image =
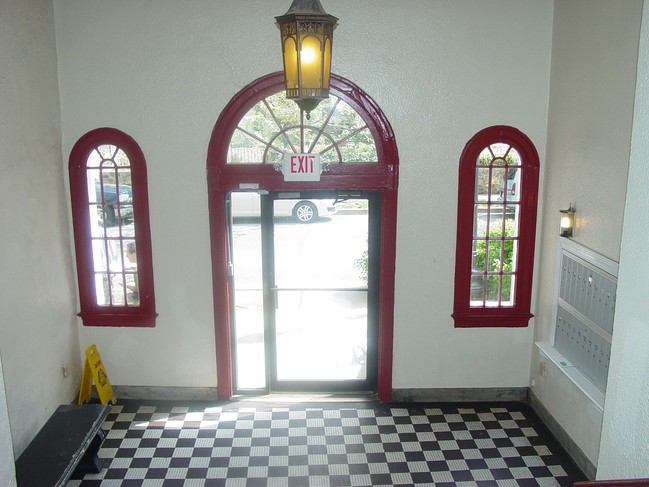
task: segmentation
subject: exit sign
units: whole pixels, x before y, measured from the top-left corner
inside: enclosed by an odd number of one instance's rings
[[[320,154],[286,154],[283,160],[282,167],[282,171],[285,181],[320,181],[321,167],[321,161]]]

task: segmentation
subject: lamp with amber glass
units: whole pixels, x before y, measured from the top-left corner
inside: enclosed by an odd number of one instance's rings
[[[287,98],[295,101],[300,109],[307,112],[307,118],[310,111],[316,108],[321,100],[328,98],[329,94],[333,32],[338,19],[326,13],[318,0],[294,0],[285,15],[275,17],[280,29],[283,56]]]

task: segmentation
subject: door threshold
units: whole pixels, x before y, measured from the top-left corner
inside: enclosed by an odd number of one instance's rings
[[[313,404],[332,403],[364,403],[377,401],[377,397],[375,393],[367,392],[359,392],[355,393],[276,393],[256,395],[241,395],[232,397],[232,401],[244,403],[255,403],[279,405],[295,405],[313,403]]]

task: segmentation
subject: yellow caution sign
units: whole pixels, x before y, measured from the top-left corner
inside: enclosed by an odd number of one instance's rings
[[[86,349],[78,402],[78,404],[88,403],[91,397],[92,384],[94,380],[98,395],[102,404],[115,404],[116,400],[98,351],[94,344]]]

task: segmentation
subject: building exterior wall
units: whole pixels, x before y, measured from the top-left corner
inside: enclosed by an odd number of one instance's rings
[[[538,240],[541,262],[536,276],[539,287],[535,336],[535,341],[549,341],[551,336],[559,225],[559,210],[567,208],[571,202],[576,208],[576,230],[573,240],[616,261],[619,257],[630,146],[639,30],[642,1],[610,2],[603,0],[557,0],[554,11],[552,62],[542,225]],[[602,411],[594,406],[585,395],[535,349],[532,355],[531,377],[536,385],[531,390],[577,444],[593,465],[597,464]],[[551,368],[546,375],[540,374],[542,360]]]
[[[649,8],[645,1],[642,24],[629,174],[621,248],[617,305],[612,345],[611,362],[599,459],[598,479],[633,478],[649,478],[649,315],[646,304],[649,288],[644,270],[649,266],[646,232],[649,225],[649,217],[646,210],[649,191],[646,183],[649,172],[649,88]]]
[[[400,154],[400,193],[398,213],[394,364],[394,388],[527,387],[533,328],[515,329],[456,330],[452,318],[458,161],[464,145],[480,129],[497,124],[513,125],[532,139],[543,161],[547,116],[552,10],[551,0],[440,1],[412,0],[407,2],[327,0],[325,10],[341,19],[335,35],[333,71],[361,87],[377,102],[393,126]],[[281,69],[278,31],[272,18],[287,11],[288,2],[277,0],[220,0],[139,2],[88,0],[54,0],[59,63],[64,161],[76,140],[90,130],[105,125],[125,131],[139,143],[147,158],[156,297],[159,316],[156,328],[143,330],[80,328],[81,347],[96,342],[113,384],[191,387],[214,387],[216,380],[206,184],[206,151],[211,131],[223,107],[242,87],[262,76]]]
[[[72,401],[79,383],[80,365],[74,282],[68,221],[68,206],[64,192],[64,174],[60,151],[61,135],[52,0],[3,0],[0,4],[0,58],[3,64],[0,79],[0,105],[2,109],[0,120],[0,190],[3,200],[0,210],[0,256],[2,308],[0,314],[0,352],[3,361],[4,385],[15,454],[19,455],[57,406]],[[61,368],[65,364],[71,373],[64,379]]]

